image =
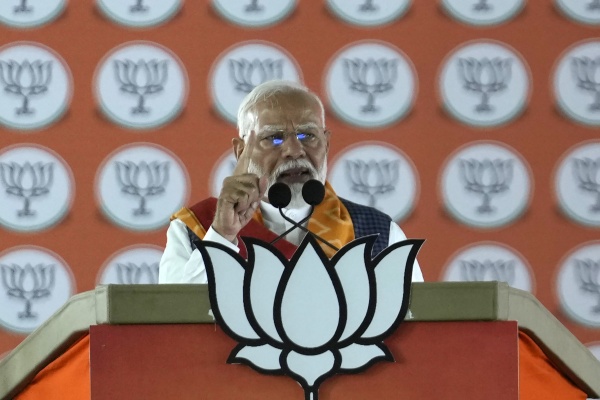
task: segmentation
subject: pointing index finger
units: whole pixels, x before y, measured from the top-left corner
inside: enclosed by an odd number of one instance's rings
[[[255,148],[257,140],[255,131],[253,129],[250,133],[239,158],[234,172],[235,175],[248,173],[249,169],[250,162]]]

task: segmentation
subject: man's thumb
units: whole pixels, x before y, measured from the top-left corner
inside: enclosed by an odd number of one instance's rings
[[[264,195],[267,189],[268,181],[268,177],[265,175],[260,178],[259,179],[259,196],[261,199]]]

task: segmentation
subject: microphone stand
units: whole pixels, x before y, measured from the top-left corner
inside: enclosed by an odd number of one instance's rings
[[[278,208],[281,215],[285,220],[293,224],[293,226],[280,235],[268,244],[272,244],[279,240],[293,230],[299,228],[308,234],[310,234],[314,237],[334,250],[339,252],[339,249],[331,244],[327,241],[316,234],[310,231],[302,225],[302,224],[310,219],[314,210],[314,206],[311,205],[311,208],[307,217],[298,222],[295,221],[288,217],[283,213],[282,208]]]

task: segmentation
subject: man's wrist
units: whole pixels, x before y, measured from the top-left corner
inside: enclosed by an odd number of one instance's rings
[[[221,230],[213,224],[211,227],[213,231],[230,242],[234,244],[238,243],[237,242],[237,235],[229,235],[223,234]]]
[[[237,237],[234,238],[234,241],[231,241],[223,236],[218,232],[217,232],[212,225],[207,231],[203,240],[211,241],[222,244],[232,249],[232,250],[239,251]]]

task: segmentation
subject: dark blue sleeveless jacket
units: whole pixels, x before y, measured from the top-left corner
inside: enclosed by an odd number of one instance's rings
[[[373,246],[371,255],[374,257],[388,246],[390,225],[392,221],[388,215],[374,208],[354,203],[341,198],[340,199],[349,212],[354,228],[355,238],[358,238],[379,233],[379,235]]]

